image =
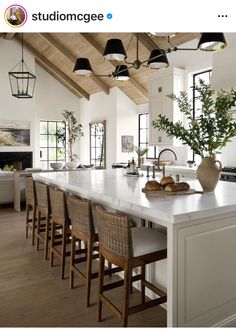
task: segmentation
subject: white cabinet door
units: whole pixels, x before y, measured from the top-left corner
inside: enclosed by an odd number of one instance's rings
[[[150,116],[149,117],[150,121],[149,126],[149,144],[152,145],[156,145],[157,143],[160,145],[165,145],[172,144],[173,140],[173,139],[167,136],[164,131],[159,131],[158,129],[154,128],[152,124],[153,120],[158,119],[160,114],[161,115],[165,115],[169,117],[172,121],[172,116],[173,114],[171,110],[172,110],[172,102],[169,98],[162,96],[164,97],[153,97],[149,102],[149,112]]]
[[[221,324],[227,324],[227,320],[232,321],[236,316],[236,288],[235,284],[236,274],[236,265],[235,261],[236,249],[236,216],[229,218],[223,217],[219,220],[186,227],[178,230],[178,247],[177,251],[178,259],[178,326],[183,327],[207,327],[217,323],[217,320]]]
[[[152,124],[153,120],[158,119],[159,114],[167,116],[171,121],[175,122],[182,119],[179,111],[177,106],[167,95],[174,93],[178,95],[183,88],[184,70],[175,68],[172,68],[156,75],[149,83],[149,117],[150,121],[149,132],[149,145],[174,145],[175,139],[169,137],[163,132],[153,128]]]

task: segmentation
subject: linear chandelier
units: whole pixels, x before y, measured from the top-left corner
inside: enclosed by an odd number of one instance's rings
[[[111,61],[117,61],[122,63],[115,67],[115,71],[109,74],[94,74],[90,62],[88,58],[77,58],[73,71],[75,75],[87,77],[89,76],[110,77],[117,81],[126,81],[130,79],[129,69],[133,68],[138,70],[142,67],[148,67],[151,69],[158,69],[167,68],[169,65],[167,54],[176,51],[202,50],[203,51],[216,51],[221,50],[227,46],[227,44],[223,33],[202,33],[199,40],[197,48],[181,48],[172,44],[170,35],[167,36],[167,40],[169,45],[168,50],[160,49],[151,37],[147,33],[145,35],[153,45],[153,49],[150,54],[149,58],[141,61],[139,55],[139,34],[137,33],[132,35],[126,50],[121,40],[119,39],[109,39],[106,44],[103,55],[106,60]],[[127,52],[134,36],[136,36],[136,59],[132,62],[128,61],[127,56]]]

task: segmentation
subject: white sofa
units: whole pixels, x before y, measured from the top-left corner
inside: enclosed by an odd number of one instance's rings
[[[0,205],[3,204],[13,203],[14,201],[14,173],[9,171],[0,171]],[[21,201],[24,200],[25,193],[24,192],[24,180],[23,178],[20,184],[21,197]]]

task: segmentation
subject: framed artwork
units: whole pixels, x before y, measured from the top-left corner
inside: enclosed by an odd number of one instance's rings
[[[30,146],[30,122],[28,121],[16,121],[4,120],[0,120],[0,146]]]
[[[127,153],[133,152],[134,150],[134,136],[130,136],[126,135],[125,136],[121,136],[121,146],[122,152]]]

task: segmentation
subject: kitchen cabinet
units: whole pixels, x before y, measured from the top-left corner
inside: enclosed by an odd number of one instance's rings
[[[172,121],[176,122],[183,119],[182,113],[178,109],[177,104],[172,101],[167,95],[171,93],[179,94],[184,88],[184,70],[177,68],[170,68],[153,76],[149,84],[149,145],[173,145],[177,143],[175,139],[169,137],[163,132],[153,128],[152,124],[153,120],[157,119],[159,115],[165,115]]]
[[[33,174],[34,179],[73,193],[102,205],[136,217],[150,221],[167,232],[167,259],[162,261],[162,265],[152,264],[147,270],[147,276],[157,284],[167,289],[167,327],[203,327],[236,326],[236,288],[235,284],[236,272],[235,254],[236,250],[236,203],[233,198],[236,194],[236,184],[220,181],[217,186],[214,193],[201,194],[173,195],[164,198],[156,197],[148,197],[141,191],[147,180],[146,176],[130,178],[123,175],[122,169],[111,169],[107,170],[79,171],[42,173]],[[199,181],[191,181],[191,187],[198,191],[200,187]]]

